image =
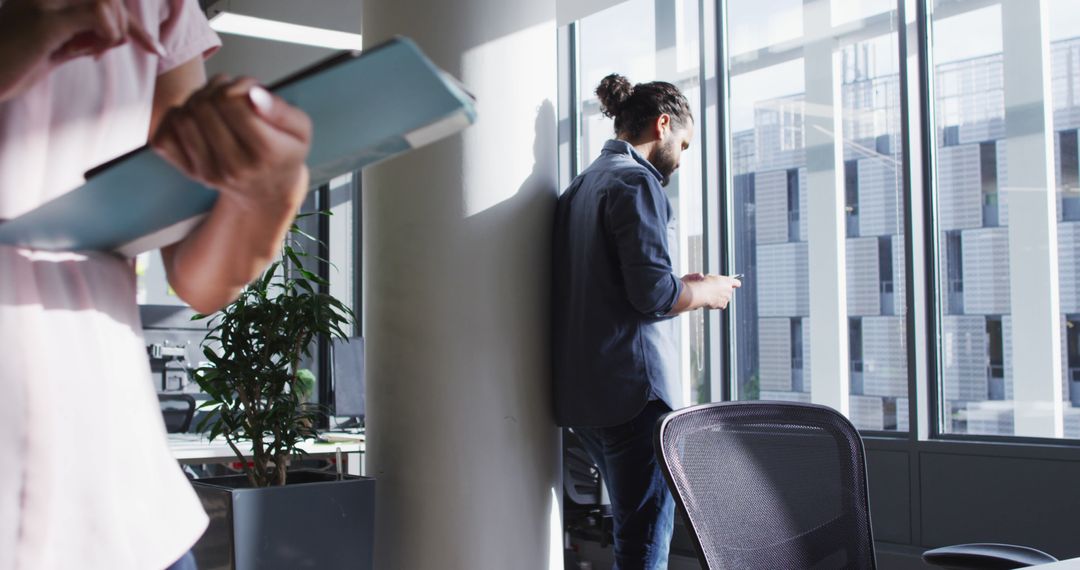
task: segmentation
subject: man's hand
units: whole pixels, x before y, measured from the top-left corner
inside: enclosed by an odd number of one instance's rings
[[[695,287],[702,291],[704,308],[713,309],[726,309],[734,294],[734,290],[741,287],[741,281],[732,277],[713,274],[704,275],[699,273],[684,275],[684,283],[688,282],[693,283]]]
[[[713,309],[726,309],[734,294],[734,290],[741,287],[741,281],[733,277],[713,274],[689,273],[681,278],[684,286],[681,294],[670,314],[674,315],[700,308]]]
[[[79,57],[97,56],[130,40],[160,57],[165,55],[163,46],[128,12],[123,0],[8,0],[0,5],[0,101],[15,97],[58,65]]]

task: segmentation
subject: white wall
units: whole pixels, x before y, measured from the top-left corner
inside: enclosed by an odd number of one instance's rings
[[[376,558],[377,568],[421,570],[562,568],[558,431],[551,416],[549,334],[550,235],[556,192],[556,30],[554,0],[372,0],[364,3],[364,42],[371,46],[395,33],[411,36],[440,66],[459,78],[478,98],[479,122],[462,134],[364,171],[363,231],[367,356],[369,473],[377,479]]]

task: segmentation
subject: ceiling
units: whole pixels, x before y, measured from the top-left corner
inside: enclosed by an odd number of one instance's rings
[[[249,75],[264,83],[269,83],[333,53],[333,50],[220,33],[223,44],[221,49],[207,61],[206,66],[208,75],[223,73],[231,75]],[[361,0],[200,0],[201,6],[210,13],[224,11],[296,24],[354,33],[361,33]]]

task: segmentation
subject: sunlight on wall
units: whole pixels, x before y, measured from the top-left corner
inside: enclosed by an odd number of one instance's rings
[[[545,103],[556,100],[553,78],[556,73],[556,59],[549,49],[535,49],[538,45],[548,48],[555,33],[554,19],[494,40],[466,52],[463,58],[461,80],[477,98],[478,119],[475,125],[464,132],[465,155],[489,155],[490,161],[466,161],[463,174],[466,192],[463,203],[464,215],[468,217],[488,209],[514,196],[524,181],[532,175],[536,164],[551,164],[551,172],[539,173],[555,183],[554,157],[555,153],[554,119],[545,127],[552,132],[538,132],[537,116]],[[534,148],[538,139],[551,141],[550,148]],[[506,69],[506,73],[492,74],[490,69]]]

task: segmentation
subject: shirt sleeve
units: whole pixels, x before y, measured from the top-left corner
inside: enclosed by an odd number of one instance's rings
[[[159,76],[197,57],[207,58],[222,45],[217,35],[211,28],[197,0],[163,0],[162,17],[159,30],[159,40],[165,48],[167,54],[159,60],[157,70]]]
[[[683,284],[674,273],[668,245],[669,202],[658,182],[645,173],[617,183],[608,194],[607,223],[615,244],[629,302],[638,311],[648,316],[661,317],[668,315],[680,296]]]

